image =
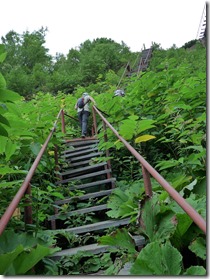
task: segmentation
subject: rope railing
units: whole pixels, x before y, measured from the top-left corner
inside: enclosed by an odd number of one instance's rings
[[[93,107],[93,112],[94,126],[95,132],[97,131],[96,114],[97,113],[100,117],[105,125],[111,129],[111,130],[124,145],[131,153],[140,163],[142,167],[142,172],[144,181],[145,191],[146,195],[151,197],[152,195],[152,188],[149,174],[153,176],[154,178],[168,193],[179,205],[188,215],[201,230],[206,234],[206,222],[198,212],[189,204],[186,201],[164,178],[138,153],[124,138],[119,135],[119,134],[103,115],[100,112],[94,105]]]

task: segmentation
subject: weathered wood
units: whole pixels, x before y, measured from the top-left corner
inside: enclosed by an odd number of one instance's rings
[[[63,184],[70,181],[75,180],[80,180],[88,178],[95,177],[101,175],[106,174],[111,172],[112,171],[108,169],[106,170],[105,170],[97,172],[92,173],[79,176],[72,177],[67,179],[62,180],[57,182],[56,184]]]
[[[107,209],[107,205],[105,204],[100,205],[91,207],[89,207],[80,209],[69,212],[57,214],[50,216],[48,218],[49,222],[51,220],[55,220],[60,218],[62,215],[62,217],[65,216],[67,217],[79,214],[86,214],[86,213],[99,211]]]
[[[97,181],[84,184],[78,185],[76,185],[69,187],[70,192],[72,190],[79,189],[83,189],[87,188],[101,185],[105,185],[109,183],[114,183],[116,180],[116,178],[108,178],[110,179],[101,180]]]
[[[80,251],[85,252],[91,252],[93,254],[97,254],[106,252],[112,246],[104,245],[99,245],[95,243],[96,244],[87,245],[74,248],[67,249],[60,251],[57,252],[52,255],[49,256],[55,260],[56,260],[60,259],[63,256],[70,256],[74,255]]]
[[[85,165],[90,163],[91,161],[91,159],[87,160],[85,160],[74,163],[69,162],[71,161],[68,162],[69,165],[68,170],[69,168],[70,167],[75,167]]]
[[[110,195],[114,189],[111,189],[107,190],[103,190],[98,192],[90,193],[80,196],[76,196],[62,200],[59,200],[55,201],[55,205],[59,205],[66,204],[71,202],[85,200],[99,197],[106,196]]]
[[[84,156],[74,157],[76,158],[67,159],[65,160],[73,162],[86,159],[89,158],[91,158],[99,156],[103,154],[103,152],[95,152],[97,153],[92,153]]]
[[[61,156],[61,158],[68,158],[76,156],[81,155],[95,151],[99,150],[98,149],[97,147],[95,148],[91,148],[87,149],[72,153],[64,154],[66,155]]]
[[[71,148],[63,151],[60,153],[63,154],[73,153],[81,150],[90,149],[97,147],[97,144],[92,144],[94,145],[83,146],[79,147],[75,147],[71,146]]]
[[[75,140],[74,141],[72,140],[73,141],[69,140],[67,143],[66,141],[66,146],[72,145],[73,146],[78,146],[87,145],[95,143],[97,143],[100,141],[95,139],[91,139],[93,140],[79,140],[81,141],[77,140],[79,141]]]
[[[105,166],[107,164],[106,162],[102,162],[102,163],[97,164],[81,168],[77,168],[72,170],[64,171],[66,172],[58,173],[62,176],[64,176],[74,174],[76,175],[78,173],[85,173],[87,171],[93,170],[92,171],[98,168]]]
[[[129,224],[130,218],[125,218],[127,219],[113,220],[109,220],[95,223],[87,225],[77,227],[73,228],[62,229],[66,232],[71,232],[76,234],[80,234],[93,231],[103,230],[107,228],[113,227],[117,227],[122,225],[126,225]]]
[[[96,243],[88,245],[67,249],[60,251],[59,251],[50,256],[54,258],[54,260],[58,260],[60,257],[65,256],[71,256],[76,254],[77,252],[82,251],[87,252],[91,252],[92,254],[96,254],[103,253],[110,250],[112,248],[116,246],[106,245],[100,245]],[[138,239],[135,235],[135,237],[133,237],[136,247],[137,246],[141,245],[143,247],[145,243],[145,238],[141,236],[138,236]]]

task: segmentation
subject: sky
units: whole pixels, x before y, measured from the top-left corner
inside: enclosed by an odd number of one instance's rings
[[[129,47],[132,52],[140,52],[144,47],[149,48],[153,42],[160,44],[162,48],[166,49],[170,48],[174,44],[178,47],[182,46],[187,42],[196,38],[205,4],[209,1],[199,0],[114,0],[13,0],[5,0],[1,2],[0,27],[0,38],[12,30],[21,35],[27,31],[31,32],[38,31],[41,27],[48,28],[45,38],[46,42],[45,47],[49,49],[49,54],[55,56],[57,52],[66,55],[71,48],[77,48],[88,39],[92,41],[97,38],[103,38],[111,39],[118,43],[124,42]]]

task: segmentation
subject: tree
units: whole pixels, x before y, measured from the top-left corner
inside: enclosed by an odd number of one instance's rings
[[[21,35],[11,30],[5,37],[2,37],[2,41],[5,47],[7,54],[5,61],[1,69],[3,74],[4,74],[9,88],[20,93],[22,95],[28,97],[37,92],[41,90],[47,90],[46,85],[48,81],[50,72],[52,68],[52,57],[48,53],[48,49],[44,47],[45,41],[45,37],[47,30],[42,27],[40,30],[30,33],[27,31]]]

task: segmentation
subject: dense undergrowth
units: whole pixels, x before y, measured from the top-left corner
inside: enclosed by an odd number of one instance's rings
[[[116,275],[127,261],[132,263],[131,275],[206,275],[206,242],[204,234],[158,184],[152,179],[154,197],[146,202],[139,164],[109,130],[108,133],[109,143],[103,143],[103,133],[98,125],[101,150],[109,148],[114,176],[118,178],[117,188],[108,201],[108,216],[115,218],[131,216],[131,223],[128,230],[118,230],[114,232],[107,232],[106,236],[96,239],[101,244],[114,244],[117,248],[104,255],[99,256],[85,255],[77,255],[69,259],[64,258],[56,264],[48,256],[57,250],[58,242],[58,235],[52,235],[45,227],[45,221],[48,215],[53,213],[51,204],[56,199],[75,194],[64,187],[60,188],[55,185],[54,168],[54,144],[60,144],[63,137],[59,124],[57,131],[40,163],[32,182],[33,210],[33,225],[24,227],[23,217],[25,200],[23,200],[0,240],[0,273],[7,275],[36,274],[47,275],[58,275],[73,274],[97,271],[102,268],[106,270],[106,275]],[[122,85],[127,93],[124,98],[113,98],[114,87],[109,85],[108,80],[96,83],[91,94],[96,101],[98,108],[106,113],[109,121],[119,132],[157,171],[206,219],[206,49],[198,42],[193,49],[173,48],[166,50],[158,48],[154,50],[148,70],[139,77],[133,76],[124,80]],[[0,180],[1,205],[0,214],[1,216],[19,188],[53,125],[58,112],[62,107],[68,115],[77,118],[74,106],[77,98],[86,88],[78,86],[74,93],[67,95],[61,92],[53,96],[49,93],[38,92],[31,101],[26,101],[18,94],[7,89],[6,82],[2,74],[0,74]],[[128,232],[145,235],[147,245],[138,253],[130,240]],[[74,137],[79,135],[78,122],[71,118],[67,118],[66,129],[68,137]],[[75,240],[73,235],[63,235],[70,246]],[[0,51],[0,63],[6,58],[2,45]],[[99,94],[103,85],[105,92]],[[108,77],[116,74],[110,71]],[[11,230],[14,232],[11,243]],[[136,220],[141,226],[136,226]]]

